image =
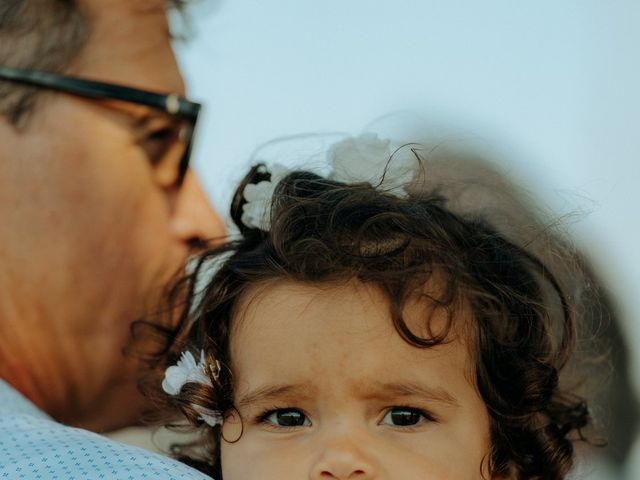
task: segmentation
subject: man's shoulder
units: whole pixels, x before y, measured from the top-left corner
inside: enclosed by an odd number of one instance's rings
[[[34,412],[18,402],[14,406],[13,412],[6,403],[0,410],[0,478],[87,480],[98,479],[123,479],[130,480],[147,479],[204,480],[210,478],[203,474],[173,459],[135,447],[120,443],[88,431],[59,424],[38,411]]]

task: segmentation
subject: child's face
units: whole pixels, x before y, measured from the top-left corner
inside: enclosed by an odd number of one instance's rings
[[[234,322],[231,341],[231,354],[236,393],[235,403],[244,421],[242,437],[235,443],[221,442],[223,480],[323,480],[334,479],[367,480],[481,479],[483,471],[481,465],[490,448],[488,412],[472,382],[473,370],[466,345],[460,339],[429,349],[419,349],[403,341],[393,327],[383,295],[376,290],[356,282],[339,286],[313,286],[282,282],[249,292]],[[414,303],[407,306],[405,317],[415,333],[424,333],[424,306]],[[230,419],[224,426],[225,438],[236,437],[240,426]],[[437,313],[432,321],[435,326],[444,320]]]

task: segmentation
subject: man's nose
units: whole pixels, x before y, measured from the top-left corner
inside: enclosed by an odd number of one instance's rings
[[[317,458],[313,462],[310,473],[309,480],[371,480],[376,478],[373,463],[366,452],[366,439],[349,435],[348,431],[324,437],[320,445]]]
[[[199,181],[193,172],[188,170],[175,200],[172,222],[172,228],[175,235],[185,243],[196,243],[224,238],[225,232],[224,223],[218,213],[213,209],[206,196]]]

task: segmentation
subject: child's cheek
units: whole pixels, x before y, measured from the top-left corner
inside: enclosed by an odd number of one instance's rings
[[[221,444],[223,480],[321,480],[340,477],[329,471],[335,467],[343,472],[351,467],[338,464],[348,457],[353,461],[353,470],[357,471],[360,465],[366,471],[363,480],[473,480],[481,478],[483,459],[488,453],[488,446],[482,437],[482,433],[474,428],[466,430],[450,424],[444,425],[432,424],[424,431],[412,433],[400,432],[372,432],[368,434],[359,433],[348,439],[337,439],[328,443],[315,436],[280,435],[262,432],[246,432],[238,442]],[[344,444],[344,450],[339,452],[334,451],[340,442]],[[335,464],[328,458],[334,454]],[[327,474],[323,476],[321,472],[326,468]],[[319,469],[318,464],[323,462],[324,466]]]
[[[277,439],[268,440],[257,438],[261,435],[253,435],[245,433],[242,438],[234,443],[223,442],[221,446],[221,456],[223,480],[282,480],[286,479],[295,480],[308,480],[308,460],[311,454],[311,450],[293,442],[282,441]]]

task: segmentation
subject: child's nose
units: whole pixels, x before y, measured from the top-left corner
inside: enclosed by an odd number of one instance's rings
[[[355,438],[355,436],[345,433],[340,435],[333,435],[322,440],[315,460],[312,465],[310,473],[309,480],[372,480],[376,477],[373,464],[364,450],[365,446],[361,438]]]

